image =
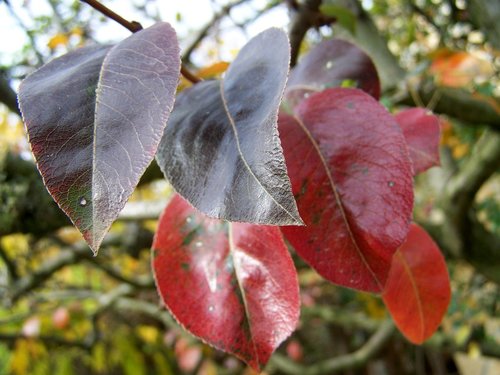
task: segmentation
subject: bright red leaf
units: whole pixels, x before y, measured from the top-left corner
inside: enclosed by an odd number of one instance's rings
[[[450,282],[445,261],[438,247],[424,229],[415,224],[412,224],[406,241],[394,255],[389,276],[382,295],[383,299],[397,326],[409,341],[418,344],[422,343],[434,333],[439,325],[447,309],[451,297]]]
[[[429,113],[429,111],[423,108],[411,108],[399,112],[395,117],[402,129],[407,142],[411,160],[412,159],[415,175],[428,169],[429,168],[440,164],[439,151],[440,129],[439,118]]]
[[[175,196],[162,215],[153,245],[153,265],[157,287],[165,304],[180,324],[193,334],[214,347],[236,355],[255,369],[260,369],[267,361],[276,347],[294,331],[299,318],[299,295],[296,271],[278,227],[254,225],[243,223],[231,223],[209,218],[198,212],[179,196]]]
[[[390,267],[392,255],[405,240],[411,218],[413,200],[412,169],[403,135],[393,116],[369,95],[357,89],[332,88],[310,96],[297,107],[295,117],[281,114],[279,120],[279,129],[293,192],[306,227],[283,227],[282,231],[300,256],[304,259],[324,277],[332,282],[355,289],[378,292],[382,290]]]

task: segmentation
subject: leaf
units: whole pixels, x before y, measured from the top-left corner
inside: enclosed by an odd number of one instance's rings
[[[54,49],[61,45],[64,46],[68,45],[69,41],[69,39],[67,35],[63,33],[58,33],[51,38],[47,44],[47,45],[50,49]]]
[[[435,332],[446,312],[451,297],[450,282],[444,258],[435,243],[425,230],[415,224],[412,224],[406,241],[394,255],[389,276],[382,295],[383,300],[392,316],[396,325],[408,340],[416,344],[421,344]]]
[[[412,170],[404,138],[394,118],[374,99],[358,89],[334,88],[312,95],[297,107],[295,117],[280,113],[279,128],[292,187],[305,227],[285,227],[281,230],[299,255],[325,278],[337,284],[360,290],[377,292],[382,290],[390,267],[392,255],[405,240],[411,218],[413,199]]]
[[[268,360],[272,353],[296,328],[299,315],[299,295],[296,271],[278,228],[273,226],[260,226],[243,223],[231,223],[209,218],[199,213],[177,194],[169,204],[160,218],[159,226],[153,242],[153,266],[157,288],[165,304],[180,324],[193,334],[218,349],[234,354],[256,369],[260,369]]]
[[[440,123],[438,117],[429,113],[426,109],[420,108],[411,108],[402,111],[395,115],[396,120],[401,127],[407,143],[414,170],[415,175],[426,170],[432,166],[436,166],[440,164],[439,148],[440,134]]]
[[[299,63],[292,69],[285,93],[285,97],[289,104],[293,107],[300,103],[303,99],[312,93],[336,86],[341,86],[344,81],[353,81],[355,85],[378,100],[380,96],[380,83],[376,69],[370,57],[362,50],[356,46],[346,41],[338,39],[332,39],[321,42],[299,61]]]
[[[322,14],[331,17],[335,18],[338,23],[352,34],[356,33],[355,32],[356,24],[356,15],[350,10],[346,7],[329,4],[322,4],[319,8]]]
[[[122,209],[144,171],[154,156],[172,107],[180,69],[179,50],[174,30],[166,23],[160,23],[134,34],[112,48],[105,46],[89,47],[76,50],[50,62],[25,79],[20,87],[19,100],[34,156],[47,188],[60,207],[70,218],[96,253],[105,234]]]
[[[278,225],[295,225],[302,224],[291,190],[277,130],[277,113],[286,80],[290,49],[286,34],[278,29],[269,29],[252,39],[241,51],[230,67],[222,81],[205,81],[183,91],[178,97],[171,119],[160,144],[156,158],[161,169],[174,188],[197,209],[212,217],[236,221]]]

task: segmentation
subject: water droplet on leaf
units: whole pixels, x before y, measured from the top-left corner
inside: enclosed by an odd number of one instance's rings
[[[203,246],[203,243],[200,241],[198,241],[195,243],[195,247],[199,248]]]
[[[79,200],[79,205],[83,207],[85,207],[87,204],[88,203],[85,197],[81,197]]]
[[[388,184],[389,187],[393,187],[395,184],[395,182],[391,181],[389,181]]]
[[[214,310],[214,306],[210,305],[212,306],[209,306],[208,310],[209,312],[213,312]]]
[[[331,69],[333,67],[333,63],[332,61],[328,61],[326,64],[326,69]]]

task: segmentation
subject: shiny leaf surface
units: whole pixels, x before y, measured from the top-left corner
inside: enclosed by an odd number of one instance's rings
[[[114,47],[90,47],[77,50],[52,61],[28,77],[21,85],[19,98],[33,153],[47,188],[55,200],[82,233],[92,249],[96,253],[105,234],[125,204],[145,169],[154,156],[172,107],[180,69],[179,50],[174,30],[167,23],[160,23],[134,34]]]
[[[439,150],[440,130],[439,118],[429,113],[426,109],[420,108],[411,108],[401,111],[395,115],[396,120],[402,128],[408,147],[414,170],[415,175],[426,170],[432,166],[436,166],[440,164]]]
[[[370,96],[357,89],[334,88],[312,95],[297,107],[295,117],[280,113],[279,128],[293,190],[305,227],[285,227],[281,230],[300,256],[328,280],[347,287],[374,292],[381,291],[389,271],[392,255],[405,240],[410,222],[413,202],[412,170],[404,138],[398,125],[392,116]]]
[[[427,232],[416,224],[412,224],[407,240],[394,255],[389,276],[382,295],[383,299],[397,326],[407,339],[414,343],[419,344],[423,342],[435,332],[445,314],[451,298],[450,282],[444,258],[439,249]]]
[[[346,41],[338,39],[331,39],[322,42],[316,46],[306,55],[300,61],[291,71],[285,94],[285,98],[291,106],[295,106],[311,93],[318,92],[331,87],[339,86],[345,83],[361,89],[378,100],[380,96],[380,83],[376,69],[370,57],[358,47]]]
[[[302,224],[292,194],[277,130],[277,113],[287,76],[289,57],[289,44],[285,33],[277,29],[269,29],[252,39],[241,51],[230,67],[222,81],[208,81],[199,83],[184,91],[179,95],[168,126],[159,147],[157,161],[167,178],[178,192],[199,210],[212,217],[236,221],[278,225]]]
[[[153,245],[153,265],[157,288],[165,304],[180,324],[193,334],[218,349],[234,354],[256,369],[261,369],[277,346],[291,334],[297,325],[299,313],[299,299],[297,275],[291,258],[283,241],[279,228],[271,226],[260,226],[243,223],[231,223],[207,217],[194,209],[177,194],[169,204],[161,217]]]

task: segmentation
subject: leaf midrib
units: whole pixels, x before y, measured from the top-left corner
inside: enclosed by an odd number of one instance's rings
[[[232,117],[229,110],[227,101],[224,95],[224,80],[222,80],[219,85],[220,89],[220,94],[222,103],[224,107],[224,111],[231,125],[237,146],[238,154],[244,165],[250,174],[255,180],[262,189],[271,199],[275,204],[279,207],[296,223],[301,223],[300,217],[298,221],[292,213],[276,200],[270,192],[266,188],[257,177],[251,168],[244,155],[241,148],[238,132],[235,121]]]
[[[351,229],[348,219],[337,188],[332,175],[329,170],[328,165],[317,143],[303,122],[295,114],[293,117],[297,122],[300,129],[304,132],[311,143],[321,161],[329,182],[331,188],[334,194],[335,200],[339,208],[344,223],[350,238],[358,255],[376,283],[379,289],[383,290],[382,284],[369,264],[358,244]]]

